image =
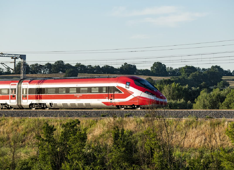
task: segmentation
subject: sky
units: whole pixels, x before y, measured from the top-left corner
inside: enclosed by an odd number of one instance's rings
[[[62,60],[66,63],[81,63],[87,65],[112,65],[115,67],[119,67],[125,62],[136,65],[138,69],[149,69],[154,62],[160,62],[164,64],[168,67],[178,68],[186,65],[192,65],[196,67],[207,68],[213,65],[219,65],[225,69],[234,70],[234,0],[165,0],[161,1],[157,0],[89,0],[85,1],[77,0],[39,0],[0,0],[0,52],[14,54],[26,54],[28,64],[38,63],[43,64],[47,62],[53,63],[58,60]],[[3,62],[11,66],[11,58],[0,58],[0,62]]]

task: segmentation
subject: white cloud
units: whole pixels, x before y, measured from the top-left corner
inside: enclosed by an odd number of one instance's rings
[[[207,15],[206,13],[183,12],[182,9],[175,6],[162,6],[160,7],[155,7],[147,8],[140,10],[134,10],[130,11],[125,7],[117,7],[113,9],[112,14],[113,16],[118,17],[130,17],[130,18],[134,17],[135,18],[128,21],[126,22],[130,25],[132,25],[138,23],[150,23],[154,25],[163,26],[167,26],[172,27],[176,26],[180,23],[185,22],[192,21],[200,17],[203,17]]]
[[[126,7],[115,7],[112,12],[112,14],[113,16],[126,17],[140,16],[151,15],[155,15],[166,14],[173,13],[177,11],[177,7],[171,6],[161,6],[163,7],[158,7],[146,8],[142,10],[139,10],[127,11]]]
[[[141,21],[137,21],[140,22],[146,22],[151,23],[155,25],[164,26],[168,26],[173,27],[182,22],[185,22],[194,20],[199,17],[202,17],[208,14],[202,13],[182,13],[180,14],[175,14],[167,16],[163,16],[154,18],[146,18]]]
[[[134,35],[129,38],[133,39],[146,39],[151,38],[147,35],[141,34],[136,34],[138,35]]]

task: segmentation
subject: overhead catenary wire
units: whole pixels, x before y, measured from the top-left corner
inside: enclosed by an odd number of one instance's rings
[[[134,60],[140,59],[145,60],[155,59],[166,58],[171,58],[184,57],[199,56],[203,55],[202,56],[223,54],[234,53],[234,51],[222,51],[220,52],[214,52],[202,53],[188,54],[174,55],[152,56],[144,56],[134,57]],[[29,60],[26,62],[31,63],[42,63],[51,62],[55,62],[55,60],[47,60],[41,61],[43,60],[33,60],[29,61]],[[118,60],[123,61],[123,60],[127,60],[125,56],[125,58],[121,58],[117,57],[118,58],[113,58],[109,57],[108,60],[109,61],[115,60],[114,61]],[[77,61],[78,62],[87,61],[87,59],[81,59],[77,60],[62,60],[65,62],[73,62]],[[107,62],[107,59],[92,59],[93,62],[103,62],[101,61]],[[7,63],[10,61],[2,61]],[[219,57],[218,55],[217,57]],[[129,60],[131,60],[130,58]]]
[[[230,39],[228,40],[209,41],[205,42],[187,43],[180,44],[166,45],[151,46],[139,47],[133,47],[121,48],[105,49],[98,49],[82,50],[71,50],[67,51],[69,50],[62,51],[58,50],[48,51],[21,51],[18,53],[31,53],[29,52],[36,53],[40,53],[40,52],[44,53],[48,52],[53,53],[70,52],[68,51],[73,52],[93,52],[97,51],[95,52],[102,51],[119,51],[123,50],[138,49],[156,48],[167,47],[173,47],[184,46],[193,45],[208,44],[217,43],[230,42],[234,41],[234,39]],[[11,51],[11,53],[15,53],[17,51]]]
[[[212,58],[207,58],[200,61],[200,58],[192,59],[173,60],[155,60],[155,62],[160,62],[164,64],[177,64],[186,63],[190,63],[194,64],[194,62],[199,62],[197,63],[201,64],[205,62],[207,64],[219,64],[224,63],[228,64],[232,62],[229,61],[234,61],[234,55],[232,56],[220,56],[214,59]],[[121,65],[125,62],[129,63],[127,64],[142,65],[149,65],[149,63],[148,62],[138,61],[132,61],[124,60],[126,61],[118,62],[112,61],[106,62],[103,64],[98,64],[100,65],[111,65],[109,66],[117,65]],[[86,65],[97,65],[97,64],[88,62],[90,63]],[[75,62],[71,62],[68,64],[78,64]],[[229,58],[228,61],[223,59],[224,58]],[[85,63],[80,63],[83,64],[85,65]],[[212,59],[212,61],[209,60]],[[27,63],[29,64],[28,61]],[[223,58],[221,59],[219,58]]]
[[[103,65],[102,62],[105,62],[107,65],[120,65],[126,62],[130,64],[133,63],[137,64],[138,65],[148,65],[152,63],[150,62],[164,62],[168,64],[171,63],[174,65],[178,63],[179,64],[193,62],[199,63],[201,64],[209,60],[209,62],[205,64],[211,64],[211,60],[212,60],[219,63],[216,64],[218,64],[223,62],[232,63],[230,58],[234,57],[234,56],[231,55],[227,56],[213,56],[216,55],[221,54],[234,53],[234,51],[224,51],[220,52],[213,52],[205,53],[187,54],[178,55],[150,56],[134,56],[134,57],[134,62],[130,61],[133,60],[133,59],[127,59],[127,57],[122,58],[110,57],[108,55],[108,62],[107,59],[92,59],[92,61],[88,61],[90,63],[94,63],[89,65]],[[28,51],[34,54],[56,54],[87,54],[110,53],[129,53],[140,52],[161,51],[172,51],[176,50],[195,49],[203,48],[220,47],[232,46],[233,44],[222,44],[206,46],[184,47],[180,48],[154,49],[151,48],[167,47],[176,47],[192,45],[209,44],[214,43],[218,43],[229,42],[234,41],[234,39],[229,39],[231,40],[212,41],[206,42],[179,44],[163,46],[153,46],[141,47],[129,48],[109,49],[87,50],[81,50],[59,51],[34,51],[36,53],[32,51]],[[68,60],[62,60],[70,64],[76,64],[77,62],[82,63],[87,62],[87,58],[86,59]],[[39,63],[54,62],[56,61],[27,61],[27,63]],[[225,61],[222,60],[225,58],[229,58],[229,62]],[[196,58],[188,58],[193,56],[200,56]],[[139,50],[141,49],[151,49],[149,50]],[[224,58],[220,60],[219,59],[220,57]],[[113,61],[115,62],[112,64],[110,63]],[[78,56],[76,57],[80,57],[82,56]],[[176,58],[180,57],[180,59]],[[200,60],[202,61],[198,61],[198,59]],[[100,62],[100,64],[98,63],[96,62]],[[134,51],[132,50],[135,49]],[[16,52],[19,53],[21,52]],[[171,60],[174,59],[176,60]],[[76,63],[74,62],[77,61]],[[220,61],[222,62],[217,62]],[[120,62],[122,63],[117,63]],[[124,58],[124,62],[123,61]]]
[[[48,54],[46,55],[53,54],[89,54],[112,53],[137,53],[157,51],[171,51],[180,50],[197,49],[207,48],[220,47],[233,46],[234,44],[225,44],[221,45],[205,46],[192,47],[178,48],[163,49],[147,50],[141,50],[119,51],[99,51],[95,52],[89,51],[71,51],[37,51],[39,52],[33,51],[23,51],[19,52],[19,50],[17,53],[34,54],[39,54],[43,55]],[[11,51],[9,51],[5,53],[14,53]]]

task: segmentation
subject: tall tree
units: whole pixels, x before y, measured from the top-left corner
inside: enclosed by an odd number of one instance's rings
[[[167,76],[168,74],[167,70],[166,69],[166,65],[165,65],[160,62],[155,62],[151,68],[151,73],[152,71],[153,75],[158,76]]]
[[[100,66],[98,65],[96,65],[92,68],[94,69],[94,73],[97,74],[101,74],[102,72],[102,70]]]
[[[30,65],[30,73],[33,74],[41,74],[44,66],[37,63]]]
[[[219,67],[221,66],[216,65],[214,66],[212,66],[211,69],[212,70],[219,72],[223,77],[224,72],[223,68]]]
[[[67,69],[65,73],[64,77],[77,77],[78,75],[78,71],[76,67],[72,67],[72,68]]]
[[[127,64],[129,63],[124,63],[120,68],[120,73],[123,74],[135,74],[137,69],[135,65]]]
[[[59,72],[64,73],[66,68],[64,62],[61,60],[56,61],[52,66],[52,70],[51,68],[52,73],[61,73]]]
[[[234,89],[228,94],[227,95],[224,102],[222,103],[221,108],[222,109],[234,109]]]
[[[86,66],[80,63],[76,63],[75,67],[77,67],[78,72],[81,73],[86,73],[87,71],[87,70]]]
[[[115,72],[115,68],[113,66],[105,65],[101,68],[103,73],[106,74],[114,74]]]
[[[52,64],[50,63],[46,63],[43,68],[42,72],[44,73],[42,74],[48,74],[52,73]]]
[[[16,66],[16,71],[15,72],[16,74],[20,74],[21,72],[21,61],[19,61]],[[26,74],[29,74],[30,72],[30,66],[26,63],[25,62]]]
[[[193,66],[189,66],[185,65],[187,66],[180,68],[181,75],[185,77],[189,77],[190,74],[196,72],[197,70],[198,69]]]
[[[148,69],[138,69],[136,73],[138,75],[148,75],[148,76],[152,75],[151,71]]]

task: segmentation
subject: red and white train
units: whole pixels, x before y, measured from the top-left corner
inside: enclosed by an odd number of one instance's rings
[[[167,105],[167,99],[152,85],[147,81],[141,78],[134,76],[120,76],[118,77],[83,78],[55,78],[33,79],[7,80],[0,80],[0,107],[3,108],[74,108],[103,108],[107,107],[128,108],[138,108],[152,106],[163,106]]]

